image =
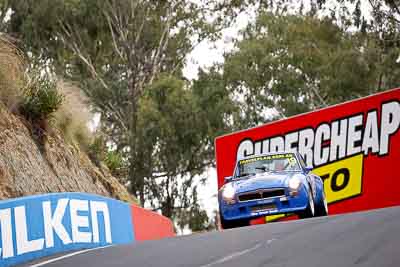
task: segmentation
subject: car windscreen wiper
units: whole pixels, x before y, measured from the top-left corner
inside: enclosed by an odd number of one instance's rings
[[[271,170],[264,166],[262,167],[255,167],[255,169],[264,171],[265,172],[271,172]]]
[[[243,173],[239,175],[238,174],[237,178],[248,176],[253,175],[255,175],[255,173]]]

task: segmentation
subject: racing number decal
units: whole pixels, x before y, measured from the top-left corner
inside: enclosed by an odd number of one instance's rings
[[[290,166],[296,166],[297,165],[297,161],[293,156],[288,158],[288,163],[289,161]]]
[[[312,172],[319,176],[323,179],[324,183],[324,188],[326,196],[328,203],[331,203],[346,199],[361,194],[362,188],[363,154],[358,155],[354,156],[341,160],[335,162],[315,169]]]
[[[335,162],[318,168],[313,169],[313,173],[321,177],[324,182],[324,189],[328,203],[331,203],[347,199],[361,194],[362,190],[363,159],[363,154],[360,154],[344,159]],[[271,215],[265,217],[265,222],[271,222],[287,216],[283,214]]]

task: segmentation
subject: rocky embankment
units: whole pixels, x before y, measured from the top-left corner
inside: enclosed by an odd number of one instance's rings
[[[87,155],[74,146],[65,143],[58,133],[53,133],[47,137],[45,142],[42,144],[33,138],[31,131],[25,124],[21,118],[11,113],[0,103],[0,199],[5,199],[36,194],[55,192],[81,192],[92,193],[110,197],[130,202],[135,202],[134,198],[129,194],[124,186],[120,184],[116,178],[111,175],[106,167],[98,167],[94,165]]]

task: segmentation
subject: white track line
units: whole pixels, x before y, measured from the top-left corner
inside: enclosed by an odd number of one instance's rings
[[[205,265],[199,266],[202,267],[210,267],[216,265],[221,264],[225,262],[229,261],[235,258],[239,257],[243,255],[251,252],[257,249],[263,245],[265,244],[268,245],[272,243],[272,241],[277,240],[275,239],[271,239],[267,241],[259,243],[252,247],[248,249],[245,249],[245,250],[233,253],[220,259]]]
[[[89,249],[87,249],[75,252],[65,255],[55,258],[42,262],[35,264],[27,266],[29,267],[38,267],[61,260],[67,258],[84,253],[91,251],[100,249],[105,248],[112,246],[113,245],[109,245],[109,246],[98,247]]]

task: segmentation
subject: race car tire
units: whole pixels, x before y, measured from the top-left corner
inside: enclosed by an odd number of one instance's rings
[[[327,216],[328,214],[328,206],[325,194],[326,193],[322,192],[322,195],[317,204],[316,202],[315,209],[315,216]]]
[[[248,219],[232,220],[224,220],[222,216],[220,216],[221,227],[224,229],[228,229],[240,227],[248,226],[250,225],[250,221]]]
[[[299,213],[299,217],[302,219],[306,218],[310,218],[315,216],[315,205],[314,198],[310,191],[308,191],[308,202],[307,206],[305,210]]]

